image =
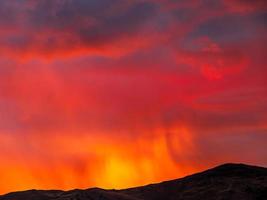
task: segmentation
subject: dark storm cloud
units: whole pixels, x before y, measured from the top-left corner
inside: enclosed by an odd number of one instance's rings
[[[93,0],[89,1],[83,0],[78,0],[76,1],[63,1],[58,5],[52,1],[42,1],[29,13],[29,21],[33,27],[39,27],[44,30],[55,29],[63,30],[76,33],[76,34],[81,36],[82,39],[88,40],[93,43],[97,37],[105,42],[105,37],[113,37],[117,35],[121,36],[128,32],[132,32],[148,18],[154,15],[156,10],[155,6],[153,4],[145,3],[136,3],[130,4],[120,0],[111,1],[109,0],[99,1]],[[107,35],[100,35],[105,34]]]
[[[266,13],[256,13],[258,14],[244,15],[228,15],[214,18],[203,23],[195,30],[191,33],[189,37],[196,37],[207,36],[216,41],[223,43],[227,42],[228,43],[245,41],[253,38],[257,36],[259,37],[265,33],[258,31],[261,29],[263,24],[266,17]]]
[[[139,2],[131,2],[119,0],[112,1],[110,0],[99,1],[93,0],[88,1],[84,0],[69,1],[65,0],[53,1],[49,0],[45,1],[40,0],[36,1],[15,1],[11,4],[6,1],[1,1],[0,16],[2,16],[1,23],[6,25],[7,33],[3,33],[0,41],[3,49],[10,49],[15,48],[18,52],[23,50],[35,52],[50,53],[61,51],[71,51],[82,48],[86,49],[102,47],[112,43],[121,41],[122,39],[131,40],[142,28],[146,28],[146,21],[154,17],[157,13],[157,7],[153,3]],[[7,27],[10,23],[14,24],[12,29]],[[16,28],[20,30],[20,34],[17,34]]]

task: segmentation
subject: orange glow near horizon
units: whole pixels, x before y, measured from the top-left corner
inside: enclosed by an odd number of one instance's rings
[[[111,141],[106,138],[89,137],[85,135],[77,139],[75,135],[64,136],[64,138],[52,136],[44,139],[31,138],[27,145],[34,145],[37,151],[42,151],[42,148],[49,146],[42,158],[31,158],[31,155],[22,155],[14,160],[9,160],[7,155],[5,159],[6,166],[1,165],[0,169],[8,173],[1,177],[5,187],[1,186],[0,192],[19,190],[24,190],[32,188],[40,189],[45,188],[51,189],[53,188],[70,189],[77,188],[99,187],[112,189],[113,188],[124,188],[138,186],[184,176],[198,170],[192,166],[177,165],[170,155],[170,149],[165,135],[167,130],[160,129],[155,131],[152,141],[148,134],[147,139],[127,139],[122,142],[117,140]],[[184,151],[190,150],[191,134],[181,127],[182,134],[181,138],[171,138],[170,142],[174,143],[176,152],[182,156]],[[14,146],[16,142],[11,138],[5,138],[5,145],[10,145]],[[28,162],[31,162],[31,168],[27,168]],[[48,154],[50,158],[44,159]],[[3,137],[0,142],[4,142]],[[40,140],[40,144],[35,142]],[[177,127],[176,131],[181,130]],[[62,159],[65,155],[66,159]]]

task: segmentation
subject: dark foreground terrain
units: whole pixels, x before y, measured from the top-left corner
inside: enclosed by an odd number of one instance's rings
[[[28,191],[10,193],[0,197],[0,200],[216,200],[267,200],[267,168],[258,167],[239,164],[225,164],[215,168],[196,174],[180,179],[140,187],[121,190],[106,190],[95,188],[84,190],[60,191],[56,190],[50,191],[32,190]]]

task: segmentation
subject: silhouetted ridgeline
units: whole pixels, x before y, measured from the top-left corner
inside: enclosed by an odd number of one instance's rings
[[[60,191],[56,190],[48,191],[34,190],[10,193],[0,197],[0,200],[216,200],[267,200],[267,168],[252,166],[241,164],[225,164],[206,171],[179,179],[140,187],[121,190],[106,190],[95,188],[84,190]]]

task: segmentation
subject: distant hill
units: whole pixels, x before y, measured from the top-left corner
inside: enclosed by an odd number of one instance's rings
[[[0,200],[267,200],[267,168],[252,166],[241,164],[225,164],[215,168],[183,178],[145,186],[121,190],[107,190],[95,188],[84,190],[75,190],[67,191],[51,190],[47,191],[41,190],[32,190],[21,192],[15,192],[0,196]]]

